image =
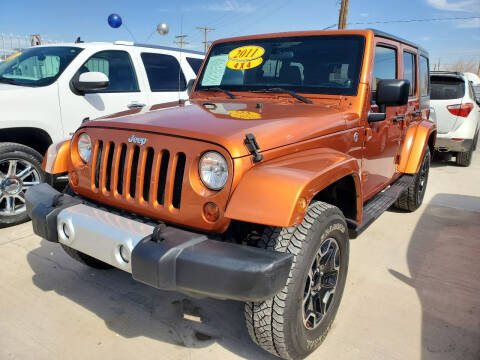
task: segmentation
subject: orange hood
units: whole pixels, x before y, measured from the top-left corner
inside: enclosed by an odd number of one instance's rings
[[[196,100],[185,104],[165,107],[169,105],[153,106],[149,111],[141,110],[131,110],[87,123],[83,127],[99,127],[123,129],[130,131],[125,140],[131,135],[141,136],[137,132],[149,132],[191,138],[215,143],[227,149],[233,158],[249,155],[249,152],[243,142],[246,134],[251,133],[255,136],[260,148],[260,152],[344,130],[346,126],[346,121],[343,113],[334,104],[306,104],[287,101],[283,102],[267,100],[258,105],[258,101],[253,101],[242,99],[229,101],[216,99],[212,102],[205,100]]]

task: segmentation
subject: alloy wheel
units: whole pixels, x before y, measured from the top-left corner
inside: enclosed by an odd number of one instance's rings
[[[30,162],[22,159],[4,159],[0,161],[0,216],[13,216],[21,214],[26,211],[25,200],[25,192],[31,187],[40,183],[40,174]]]
[[[332,307],[335,299],[335,291],[339,280],[340,266],[340,249],[337,241],[333,238],[327,238],[321,245],[313,261],[308,273],[304,290],[302,309],[304,326],[309,330],[316,329]]]

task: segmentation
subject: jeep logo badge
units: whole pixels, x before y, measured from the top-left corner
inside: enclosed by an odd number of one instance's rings
[[[142,138],[136,137],[133,133],[130,138],[128,140],[129,143],[132,143],[141,145],[145,145],[146,141],[147,143],[147,138]]]

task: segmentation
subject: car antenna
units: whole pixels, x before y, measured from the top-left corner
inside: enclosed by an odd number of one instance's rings
[[[182,58],[183,44],[187,44],[184,40],[187,35],[183,35],[183,11],[180,16],[180,35],[175,37],[175,38],[179,40],[175,42],[180,45],[180,51],[179,55],[180,59],[179,58],[178,78],[178,103],[182,105],[181,92],[181,82],[182,62]]]
[[[80,43],[84,43],[83,39],[82,41],[80,35],[75,41],[76,44]]]

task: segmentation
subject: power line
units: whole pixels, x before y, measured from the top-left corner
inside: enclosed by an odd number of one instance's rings
[[[399,23],[422,22],[438,21],[461,20],[465,20],[480,19],[480,16],[472,16],[470,17],[460,17],[438,18],[415,19],[404,19],[379,21],[361,22],[355,22],[347,23],[347,25],[359,25],[380,24]],[[329,26],[324,28],[322,30],[326,30],[337,26],[337,24],[333,24]]]
[[[388,23],[398,23],[419,22],[439,21],[450,20],[463,20],[480,19],[480,16],[473,16],[471,17],[458,17],[442,18],[438,18],[416,19],[411,19],[395,20],[379,21],[367,22],[363,22],[349,23],[349,25],[367,24]]]
[[[174,37],[178,40],[175,40],[174,43],[176,44],[181,48],[179,49],[183,49],[183,46],[189,44],[189,42],[185,41],[185,38],[189,35],[178,35]]]
[[[214,31],[215,29],[216,28],[211,28],[204,26],[206,27],[197,27],[198,30],[204,31],[204,42],[203,40],[204,48],[204,52],[206,53],[209,47],[209,42],[207,40],[207,35],[208,31]]]
[[[245,26],[244,22],[249,20],[250,18],[258,16],[260,18],[266,15],[262,15],[267,9],[268,7],[272,6],[272,9],[268,10],[267,14],[270,15],[271,11],[274,11],[273,7],[276,6],[277,0],[270,0],[261,4],[254,13],[248,12],[244,12],[242,15],[237,12],[231,12],[230,14],[220,17],[215,21],[208,23],[207,26],[214,26],[218,29],[219,27],[222,28],[226,26],[232,29],[232,25],[239,23],[243,23],[238,27],[242,28],[249,27]],[[195,34],[193,34],[190,40],[195,39],[195,42],[201,35],[200,31]],[[224,37],[230,37],[228,35]]]
[[[266,14],[262,13],[257,14],[257,16],[252,18],[252,16],[247,16],[250,18],[248,22],[244,24],[242,24],[243,26],[235,31],[227,35],[227,37],[230,37],[235,36],[239,34],[245,30],[242,29],[248,29],[252,27],[250,26],[258,23],[260,19],[264,20],[269,17],[273,15],[287,5],[291,3],[291,0],[287,0],[284,2],[279,4],[279,2],[271,3],[264,7],[266,10],[268,6],[272,5],[272,7]],[[242,21],[245,19],[241,19]]]

